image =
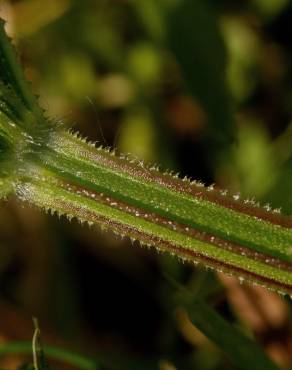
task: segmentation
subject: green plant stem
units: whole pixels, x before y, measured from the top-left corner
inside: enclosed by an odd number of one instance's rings
[[[269,207],[263,208],[251,201],[240,200],[238,195],[228,195],[226,191],[221,191],[187,179],[182,179],[169,173],[161,173],[156,167],[146,166],[142,162],[117,156],[108,150],[97,148],[48,120],[43,114],[25,79],[10,42],[4,31],[4,22],[0,20],[0,197],[4,198],[11,193],[16,193],[19,199],[46,210],[91,224],[97,224],[122,236],[130,237],[133,241],[138,240],[142,245],[153,246],[158,250],[166,251],[178,257],[237,276],[239,279],[262,285],[282,293],[292,294],[292,219],[281,215]]]
[[[154,167],[146,166],[141,162],[115,156],[112,152],[88,144],[77,136],[60,129],[50,135],[45,149],[40,150],[36,155],[30,155],[15,186],[15,190],[20,199],[52,212],[92,224],[99,224],[102,228],[109,229],[122,236],[126,236],[139,241],[144,245],[155,246],[158,250],[167,251],[179,257],[217,269],[237,276],[241,279],[260,284],[284,293],[292,294],[292,219],[274,212],[264,209],[251,202],[239,201],[238,196],[227,195],[223,192],[186,179],[182,180],[168,173],[161,173]]]

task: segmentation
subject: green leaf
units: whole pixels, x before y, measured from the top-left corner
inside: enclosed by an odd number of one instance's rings
[[[48,346],[44,345],[44,351],[47,356],[51,358],[81,369],[88,370],[97,370],[100,368],[96,360],[89,358],[72,351],[67,350],[63,348]],[[12,354],[31,354],[32,350],[31,343],[27,342],[8,342],[0,345],[0,356]]]
[[[204,302],[200,301],[194,300],[187,310],[190,319],[193,324],[212,341],[226,354],[237,368],[243,370],[255,369],[260,370],[279,370],[279,368],[270,360],[256,343],[244,335],[237,329],[222,318],[217,312]]]
[[[169,276],[165,276],[167,280],[176,290],[174,302],[175,306],[182,307],[185,309],[191,322],[210,340],[224,352],[230,360],[238,369],[243,370],[255,369],[260,370],[280,370],[271,360],[257,343],[243,334],[240,329],[231,324],[215,311],[216,310],[202,299],[194,296],[193,292],[188,289]]]
[[[226,85],[225,71],[226,65],[225,49],[216,20],[211,8],[206,0],[183,0],[178,2],[178,6],[174,6],[168,17],[168,45],[173,52],[181,68],[186,85],[191,94],[200,102],[207,115],[210,131],[210,135],[217,144],[230,143],[234,136],[234,128],[230,95]]]

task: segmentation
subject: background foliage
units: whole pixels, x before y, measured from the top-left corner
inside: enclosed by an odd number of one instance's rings
[[[55,118],[75,127],[91,139],[133,154],[209,184],[214,183],[281,208],[284,213],[291,214],[292,151],[291,146],[292,68],[290,32],[292,17],[292,4],[284,0],[217,1],[141,0],[70,0],[22,0],[1,2],[0,14],[8,21],[8,30],[15,39],[28,77],[40,95],[41,104]],[[15,339],[30,339],[32,330],[31,315],[39,317],[45,342],[66,346],[102,358],[105,363],[116,363],[115,368],[154,369],[233,369],[227,358],[193,327],[182,309],[171,309],[176,289],[165,276],[172,276],[198,297],[208,300],[222,315],[260,343],[280,366],[292,368],[291,303],[258,288],[241,286],[232,279],[184,265],[168,256],[158,256],[147,250],[132,247],[128,241],[121,242],[110,235],[101,235],[95,230],[44,215],[33,209],[24,209],[13,200],[0,208],[0,323],[0,342]],[[15,368],[23,359],[7,356],[2,359],[2,367]]]

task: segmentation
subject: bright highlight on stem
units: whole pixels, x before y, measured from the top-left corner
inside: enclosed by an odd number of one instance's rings
[[[238,195],[229,195],[227,191],[217,190],[213,186],[205,188],[201,183],[179,178],[170,173],[162,173],[155,167],[147,166],[139,161],[116,155],[109,150],[98,148],[82,139],[76,134],[66,131],[62,125],[53,124],[44,117],[23,76],[1,22],[0,27],[0,190],[2,198],[13,192],[23,201],[60,215],[65,215],[70,219],[75,217],[82,222],[99,225],[103,229],[109,229],[121,236],[126,236],[143,245],[155,247],[157,250],[166,251],[180,258],[209,267],[236,276],[240,279],[265,286],[278,292],[292,294],[292,220],[267,207],[261,208],[252,201],[240,200]]]

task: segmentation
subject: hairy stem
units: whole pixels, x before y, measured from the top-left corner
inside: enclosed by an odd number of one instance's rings
[[[242,280],[260,284],[283,293],[292,294],[292,219],[281,215],[269,207],[261,208],[252,201],[240,200],[238,195],[230,195],[225,191],[221,191],[187,179],[182,179],[169,173],[160,173],[157,168],[145,165],[141,162],[117,156],[108,150],[98,148],[66,130],[61,126],[54,125],[45,117],[29,87],[25,79],[10,42],[4,30],[4,22],[0,20],[0,197],[4,198],[14,191],[21,200],[58,214],[95,224],[148,246],[154,246],[157,250],[167,251],[181,258],[238,276]]]
[[[81,139],[76,135],[65,131],[61,128],[50,134],[45,150],[39,151],[37,155],[32,155],[15,185],[15,189],[20,199],[48,210],[94,224],[139,241],[142,245],[155,246],[158,250],[167,251],[181,258],[238,276],[242,280],[247,280],[284,293],[292,294],[292,220],[276,211],[262,208],[250,201],[241,201],[237,195],[229,195],[212,187],[205,188],[202,184],[179,178],[168,173],[161,173],[154,167],[146,166],[141,162],[117,156],[105,149],[97,148]]]

